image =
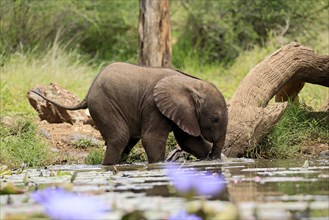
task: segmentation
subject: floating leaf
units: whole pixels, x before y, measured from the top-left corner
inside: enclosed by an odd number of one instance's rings
[[[23,183],[26,185],[29,181],[29,177],[27,172],[24,176],[23,181]]]
[[[225,209],[224,211],[220,212],[215,215],[214,219],[219,220],[235,219],[239,219],[239,211],[237,207],[233,204],[228,204]]]
[[[24,190],[20,189],[19,189],[12,183],[10,182],[8,183],[4,186],[2,187],[1,185],[0,191],[0,195],[18,194],[23,194],[24,192]]]
[[[57,174],[57,176],[62,176],[71,175],[71,172],[67,171],[58,171]]]
[[[1,170],[0,172],[0,176],[8,175],[12,175],[14,173],[10,170]]]
[[[71,177],[71,178],[70,182],[73,183],[77,176],[78,172],[79,171],[74,171]]]
[[[305,168],[309,168],[309,162],[310,161],[306,160],[303,165],[302,167]]]
[[[13,173],[11,170],[10,171],[6,165],[1,165],[0,168],[0,176],[8,175],[12,175]]]

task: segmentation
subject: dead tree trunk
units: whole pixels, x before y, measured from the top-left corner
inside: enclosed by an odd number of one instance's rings
[[[170,28],[169,5],[169,0],[140,0],[139,30],[139,39],[140,45],[139,60],[139,64],[144,66],[163,67],[171,67],[171,51]]]
[[[229,104],[228,112],[229,118],[227,136],[223,152],[226,156],[233,157],[237,157],[242,156],[247,148],[257,145],[261,139],[265,137],[282,116],[287,105],[285,102],[268,105],[269,101],[278,93],[277,100],[287,100],[287,97],[295,97],[301,89],[305,82],[310,83],[317,84],[329,87],[329,55],[317,55],[310,49],[304,47],[297,43],[291,43],[279,49],[253,68],[241,82]]]

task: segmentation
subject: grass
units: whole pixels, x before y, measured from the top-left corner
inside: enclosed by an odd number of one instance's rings
[[[104,149],[103,151],[102,147],[99,147],[95,149],[90,152],[86,158],[85,161],[86,164],[94,165],[101,164],[103,160],[104,156]]]
[[[0,164],[5,164],[10,167],[20,167],[23,163],[28,166],[44,166],[52,162],[53,155],[48,151],[47,144],[39,135],[37,126],[29,119],[25,118],[20,118],[13,121],[8,125],[6,127],[3,122],[4,120],[0,124]]]
[[[25,53],[18,53],[12,54],[0,69],[1,75],[1,115],[6,115],[14,113],[25,113],[34,114],[35,112],[30,106],[26,97],[27,91],[37,85],[48,85],[52,82],[56,82],[66,89],[70,90],[82,98],[84,97],[97,71],[86,63],[85,64],[83,59],[77,52],[73,51],[68,52],[55,45],[43,54],[38,54],[33,52]]]
[[[303,153],[303,147],[311,145],[317,146],[321,144],[329,143],[329,114],[320,112],[316,113],[311,113],[314,110],[304,104],[298,105],[290,102],[282,118],[269,135],[255,148],[248,151],[247,156],[255,158],[259,157],[264,158],[279,159],[292,158]]]
[[[51,155],[46,142],[39,135],[33,121],[38,120],[36,112],[31,108],[26,97],[27,91],[37,85],[47,85],[51,82],[56,82],[66,89],[83,98],[94,78],[103,65],[95,66],[75,51],[66,51],[56,44],[41,54],[33,51],[26,53],[15,53],[6,58],[1,68],[0,99],[1,119],[8,116],[18,120],[17,132],[12,133],[11,129],[1,123],[1,147],[0,164],[5,164],[14,167],[25,163],[31,166],[41,166],[52,162]],[[290,157],[299,151],[298,146],[305,144],[308,140],[317,141],[318,139],[329,142],[328,133],[328,127],[323,125],[323,119],[315,119],[308,116],[309,109],[290,106],[281,121],[277,125],[271,134],[256,148],[248,154],[255,156],[281,158]],[[228,66],[224,66],[218,63],[208,64],[203,64],[193,53],[185,58],[180,66],[181,70],[211,82],[219,88],[228,102],[233,95],[240,82],[250,70],[254,66],[280,47],[282,43],[275,38],[264,47],[256,47],[252,50],[242,52],[235,62]],[[321,109],[324,104],[325,100],[329,99],[329,88],[307,84],[300,94],[300,101],[315,110]],[[99,147],[91,152],[85,162],[90,164],[101,163],[103,156],[103,151]],[[144,151],[140,148],[135,148],[129,160],[147,160]],[[324,54],[329,47],[321,42],[317,52]],[[171,140],[174,138],[169,138],[167,145],[172,148],[176,143]],[[319,34],[320,40],[327,35]],[[90,143],[82,143],[83,146]]]
[[[101,147],[102,144],[96,140],[94,140],[90,138],[81,138],[77,140],[72,143],[73,145],[74,146],[78,148],[85,149],[93,147]]]

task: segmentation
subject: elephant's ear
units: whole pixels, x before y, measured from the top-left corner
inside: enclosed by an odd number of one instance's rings
[[[201,134],[196,112],[195,105],[195,101],[193,97],[195,96],[194,89],[192,85],[194,85],[196,80],[185,77],[179,76],[170,76],[172,77],[167,77],[159,81],[156,85],[154,89],[154,97],[156,105],[162,114],[163,114],[174,122],[181,129],[185,132],[193,136],[200,136]]]

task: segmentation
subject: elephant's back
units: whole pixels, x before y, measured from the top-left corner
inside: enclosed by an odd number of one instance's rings
[[[115,93],[118,90],[122,92],[124,91],[128,94],[134,93],[135,95],[143,93],[153,92],[153,89],[157,82],[163,78],[180,73],[173,70],[165,68],[156,68],[144,67],[132,64],[118,62],[108,65],[104,70],[99,73],[92,86],[98,88],[102,87],[105,91],[111,91]],[[121,95],[120,93],[116,95]]]
[[[146,67],[136,65],[127,63],[119,62],[108,65],[100,74],[100,78],[110,80],[114,78],[121,78],[128,81],[130,80],[134,80],[135,82],[139,81],[150,81],[148,82],[159,80],[165,77],[172,75],[178,74],[180,73],[176,71],[168,68]]]
[[[123,117],[126,122],[129,126],[131,130],[130,132],[137,135],[140,133],[140,126],[145,109],[152,109],[156,107],[153,97],[153,91],[154,87],[158,81],[165,77],[176,74],[174,70],[162,68],[154,68],[142,67],[135,65],[123,63],[113,63],[100,72],[90,88],[87,98],[88,106],[92,112],[97,112],[101,115],[101,112],[111,112],[111,114],[118,113],[121,115],[117,117]]]

